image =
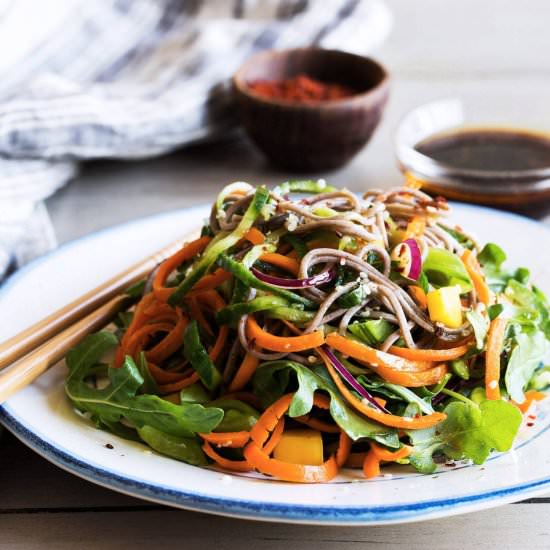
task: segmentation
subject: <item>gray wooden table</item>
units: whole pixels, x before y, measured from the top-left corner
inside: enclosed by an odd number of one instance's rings
[[[410,525],[367,528],[329,528],[254,523],[175,510],[133,499],[87,483],[53,466],[16,441],[10,434],[3,434],[0,450],[0,548],[98,548],[161,547],[234,549],[238,548],[273,549],[291,545],[306,550],[312,548],[422,548],[459,549],[468,547],[489,548],[550,548],[550,496],[475,514]],[[550,32],[550,3],[545,0],[499,0],[448,2],[440,0],[387,0],[396,17],[393,35],[377,55],[394,73],[393,93],[384,122],[370,145],[347,168],[326,176],[330,181],[360,191],[370,186],[387,187],[401,183],[393,156],[391,136],[397,120],[409,109],[431,99],[453,95],[473,98],[494,95],[496,101],[504,93],[518,101],[536,105],[541,117],[550,117]],[[237,179],[258,183],[276,183],[293,175],[271,169],[247,143],[233,142],[183,151],[161,159],[130,164],[114,162],[95,163],[84,167],[81,175],[47,203],[61,243],[101,228],[142,216],[210,201],[219,186]],[[542,207],[527,213],[547,222],[550,216]]]

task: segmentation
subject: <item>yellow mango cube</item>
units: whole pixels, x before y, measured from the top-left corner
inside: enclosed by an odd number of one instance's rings
[[[323,443],[321,433],[317,431],[308,429],[301,430],[291,430],[283,433],[281,438],[274,450],[273,457],[278,460],[293,464],[320,465],[324,463],[323,456]]]
[[[460,297],[460,287],[455,286],[444,287],[428,292],[427,297],[427,302],[430,319],[434,322],[439,322],[450,328],[457,328],[461,326],[463,321],[462,311]]]

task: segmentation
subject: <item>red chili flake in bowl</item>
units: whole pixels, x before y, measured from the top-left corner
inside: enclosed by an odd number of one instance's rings
[[[355,95],[356,91],[348,87],[335,83],[323,82],[303,74],[292,78],[281,80],[257,80],[249,83],[248,86],[254,92],[270,99],[275,99],[301,103],[318,102],[336,100],[349,97]]]

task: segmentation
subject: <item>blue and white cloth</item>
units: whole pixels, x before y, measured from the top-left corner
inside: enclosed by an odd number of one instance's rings
[[[391,15],[381,0],[0,0],[0,187],[0,280],[11,262],[15,267],[56,244],[54,234],[42,201],[76,175],[79,160],[101,158],[135,159],[158,155],[192,143],[212,139],[230,130],[235,125],[228,92],[229,77],[248,56],[260,49],[315,45],[367,54],[383,41],[391,27]]]

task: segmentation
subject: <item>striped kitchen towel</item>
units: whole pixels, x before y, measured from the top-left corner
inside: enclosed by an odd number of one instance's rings
[[[214,138],[228,132],[235,125],[228,85],[230,75],[251,53],[264,48],[284,48],[311,45],[367,53],[383,41],[391,25],[391,15],[381,0],[42,0],[0,0],[0,189],[0,280],[10,264],[15,266],[56,244],[46,211],[39,203],[75,176],[79,159],[111,158],[132,159],[162,154],[185,145]]]

